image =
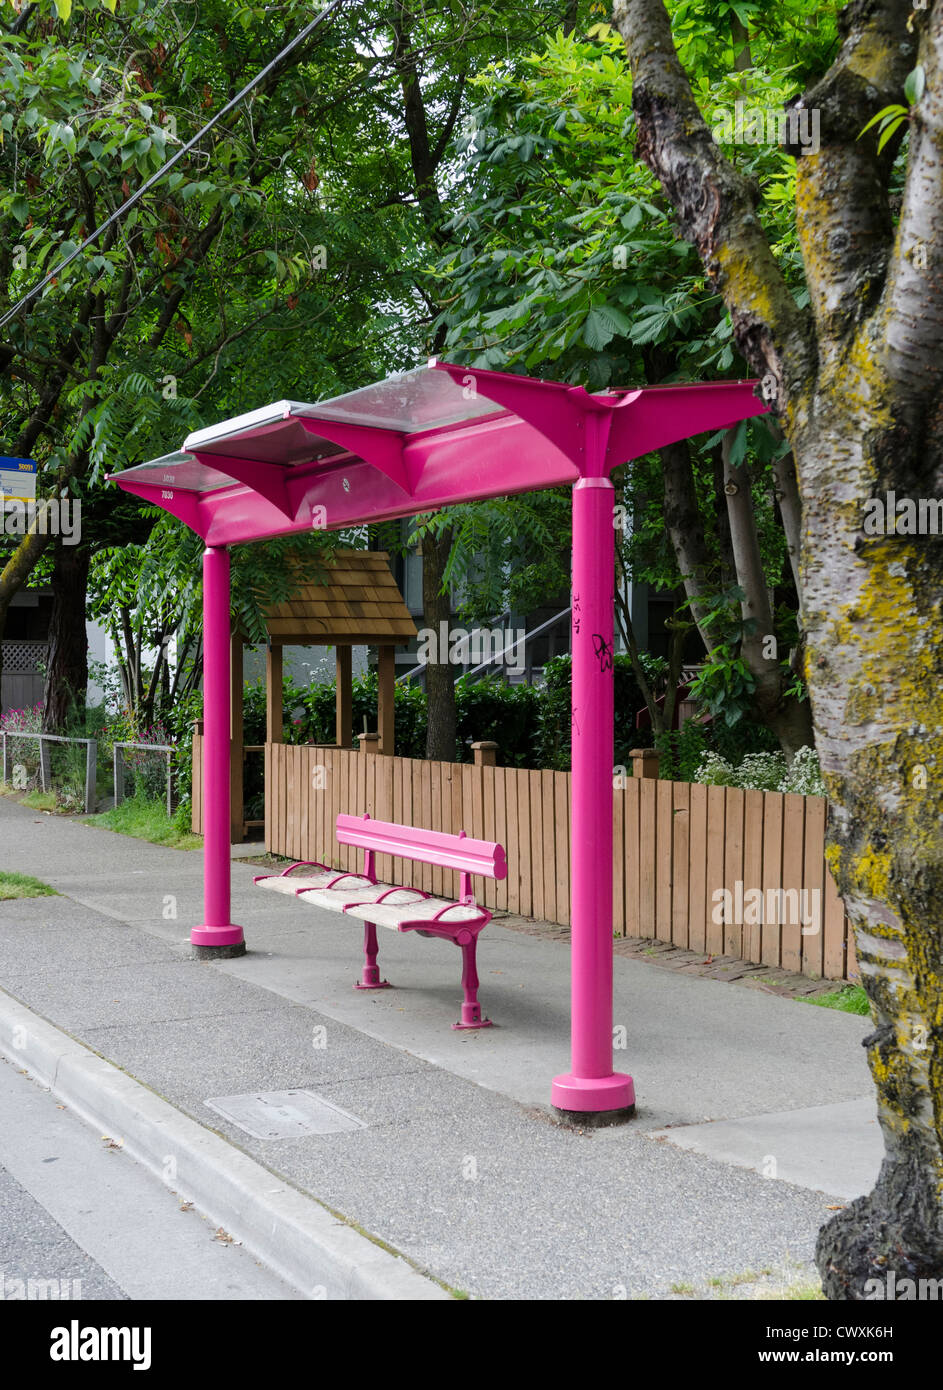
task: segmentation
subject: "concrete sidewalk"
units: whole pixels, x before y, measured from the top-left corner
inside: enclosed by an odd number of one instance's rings
[[[253,867],[233,864],[234,917],[244,925],[250,952],[238,960],[205,964],[188,959],[188,929],[201,915],[202,856],[163,849],[0,800],[4,868],[34,874],[66,896],[0,903],[0,985],[8,995],[112,1062],[259,1166],[316,1199],[451,1288],[490,1298],[673,1297],[738,1289],[752,1272],[760,1283],[808,1276],[816,1232],[836,1204],[871,1186],[881,1153],[862,1041],[870,1021],[712,980],[697,979],[615,957],[615,1020],[627,1042],[616,1064],[635,1076],[639,1115],[629,1126],[580,1134],[554,1123],[548,1104],[550,1078],[568,1066],[569,952],[565,945],[490,924],[479,946],[482,1005],[498,1027],[457,1034],[449,1026],[458,1015],[460,956],[449,944],[382,933],[380,965],[397,988],[367,995],[350,989],[359,969],[360,931],[355,924],[252,886]],[[229,1098],[280,1091],[310,1091],[356,1120],[341,1131],[262,1139],[240,1127]]]

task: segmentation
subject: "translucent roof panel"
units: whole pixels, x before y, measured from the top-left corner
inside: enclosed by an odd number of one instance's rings
[[[461,423],[499,412],[504,408],[480,394],[476,389],[474,372],[470,368],[463,383],[457,383],[445,372],[432,370],[434,359],[426,365],[391,376],[382,381],[300,409],[298,413],[324,419],[379,427],[406,433],[413,433]]]
[[[278,438],[278,460],[287,463],[306,462],[337,450],[316,446],[315,437],[288,422],[301,417],[367,426],[409,435],[500,413],[504,409],[477,392],[471,369],[466,384],[457,383],[445,372],[433,370],[430,363],[316,404],[284,400],[194,432],[186,438],[184,448],[202,453],[228,452],[247,458],[275,459],[270,446],[260,442],[275,434]]]
[[[184,448],[197,450],[208,444],[283,421],[310,408],[305,403],[283,400],[234,417],[191,433],[184,441]]]
[[[188,452],[178,451],[126,470],[116,476],[136,479],[140,482],[158,486],[166,484],[192,492],[209,492],[232,486],[235,480],[225,474],[202,463]]]
[[[188,437],[185,445],[205,460],[214,455],[231,457],[292,467],[319,461],[330,456],[347,453],[344,448],[306,430],[299,417],[300,407],[291,414],[267,421],[253,423],[221,435],[218,431],[235,423],[231,420]],[[220,462],[220,468],[225,472],[225,462]]]

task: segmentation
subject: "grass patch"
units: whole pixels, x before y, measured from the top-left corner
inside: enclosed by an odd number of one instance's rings
[[[73,815],[82,810],[84,804],[69,788],[61,788],[44,792],[36,788],[25,792],[5,781],[0,781],[0,795],[8,796],[28,808],[50,814]]]
[[[203,838],[188,831],[179,830],[167,813],[164,805],[161,801],[132,797],[106,812],[86,819],[86,824],[98,826],[129,836],[146,840],[159,845],[186,850],[198,849],[202,846]]]
[[[802,997],[801,1001],[822,1007],[864,1016],[870,1016],[870,1008],[866,994],[861,985],[848,985],[833,993]]]
[[[34,877],[12,872],[0,871],[0,900],[17,899],[42,896],[57,895],[55,890]]]
[[[749,1271],[724,1277],[716,1277],[708,1279],[708,1283],[712,1288],[737,1287],[741,1285],[756,1283],[764,1277],[770,1277],[773,1272],[769,1269],[764,1269],[757,1271]]]
[[[819,1284],[811,1283],[788,1285],[782,1288],[760,1292],[756,1296],[756,1301],[826,1301],[825,1296]]]
[[[46,812],[55,813],[60,809],[55,792],[51,791],[47,792],[37,790],[25,793],[20,799],[21,804],[30,808]]]

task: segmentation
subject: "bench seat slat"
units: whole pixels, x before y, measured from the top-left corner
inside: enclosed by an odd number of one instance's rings
[[[398,931],[403,922],[430,921],[445,909],[450,909],[443,924],[450,926],[463,922],[480,922],[486,910],[479,907],[456,904],[452,899],[430,898],[418,902],[389,905],[389,900],[381,904],[349,907],[344,915]]]
[[[332,869],[319,872],[315,874],[295,877],[279,875],[263,876],[255,877],[255,885],[274,891],[294,896],[299,888],[312,890],[324,887],[333,878],[338,876],[338,871]]]
[[[340,912],[350,905],[375,903],[384,893],[390,891],[390,886],[382,883],[371,885],[366,884],[350,887],[302,889],[298,894],[299,900],[336,912]],[[410,896],[399,901],[421,901],[415,889],[397,889],[393,891]]]

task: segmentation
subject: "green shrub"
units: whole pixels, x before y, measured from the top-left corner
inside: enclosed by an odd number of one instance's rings
[[[537,767],[537,734],[541,692],[529,685],[507,685],[498,675],[479,680],[463,677],[456,686],[457,760],[465,762],[472,761],[471,743],[482,740],[492,740],[498,743],[502,765],[524,767]]]
[[[711,727],[689,718],[679,729],[666,730],[655,736],[655,745],[659,753],[659,776],[664,779],[691,782],[697,780],[697,770],[709,750],[711,739]]]
[[[540,690],[534,751],[535,761],[526,765],[568,771],[571,764],[571,697],[572,659],[570,654],[563,654],[547,662],[544,668],[545,685]],[[617,653],[614,658],[614,764],[628,767],[632,748],[653,746],[652,728],[636,729],[636,717],[645,704],[630,658],[627,653]],[[663,659],[644,652],[641,658],[646,677],[659,690],[667,667]]]
[[[181,834],[190,830],[192,807],[192,747],[193,725],[202,715],[202,693],[194,690],[185,697],[177,699],[167,719],[167,723],[175,749],[173,767],[174,790],[177,802],[173,817],[174,828]]]

